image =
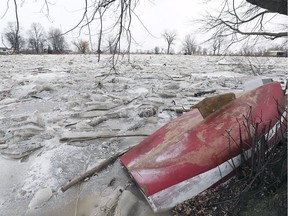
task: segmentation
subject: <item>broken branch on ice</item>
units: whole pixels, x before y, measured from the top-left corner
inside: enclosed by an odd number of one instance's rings
[[[27,150],[22,150],[24,151],[19,150],[13,151],[4,151],[0,152],[0,154],[3,158],[10,159],[16,159],[14,160],[20,159],[27,156],[31,154],[37,150],[43,147],[44,146],[36,146],[38,147],[33,147]]]
[[[194,93],[194,97],[199,97],[206,94],[214,93],[217,91],[215,90],[210,90],[208,91],[202,91]]]
[[[190,111],[192,109],[181,107],[170,107],[168,108],[164,108],[163,111],[172,111],[177,113],[181,113]]]
[[[84,180],[88,177],[89,177],[98,172],[99,172],[104,169],[115,161],[119,157],[126,153],[132,147],[128,147],[123,150],[119,151],[114,154],[109,158],[105,160],[96,166],[82,174],[78,177],[76,177],[70,181],[61,188],[61,191],[64,192],[74,185]]]
[[[150,134],[124,134],[106,133],[85,132],[79,133],[74,133],[71,133],[64,135],[60,138],[60,142],[68,142],[85,141],[97,139],[101,139],[118,138],[137,137],[141,137],[141,136],[145,137],[149,135]]]

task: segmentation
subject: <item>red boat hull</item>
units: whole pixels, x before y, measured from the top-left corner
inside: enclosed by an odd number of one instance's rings
[[[265,124],[272,126],[266,128],[266,133],[270,133],[269,140],[276,136],[279,132],[281,121],[279,118],[279,110],[283,115],[285,104],[284,96],[280,83],[274,82],[262,86],[243,94],[204,119],[198,110],[194,109],[173,120],[148,137],[121,157],[121,161],[137,184],[155,212],[168,209],[185,200],[194,196],[213,185],[232,172],[234,168],[230,164],[232,158],[237,167],[240,163],[239,153],[241,153],[238,144],[240,140],[239,125],[245,121],[245,115],[251,114],[254,122],[259,122],[258,132],[260,133]],[[244,148],[248,150],[250,148],[248,137],[241,138],[244,140]],[[233,137],[233,142],[229,144],[228,131],[230,138]]]

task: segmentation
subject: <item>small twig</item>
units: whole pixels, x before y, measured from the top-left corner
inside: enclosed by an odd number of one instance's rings
[[[81,185],[80,184],[78,185],[77,196],[75,206],[75,214],[73,215],[77,216],[78,210],[78,206],[80,193],[80,189]]]
[[[70,123],[64,126],[66,127],[64,128],[68,127],[78,124],[80,122],[72,122],[74,123]]]

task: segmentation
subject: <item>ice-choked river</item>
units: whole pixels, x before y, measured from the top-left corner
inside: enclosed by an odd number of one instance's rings
[[[131,64],[124,59],[119,62],[116,72],[111,70],[108,62],[109,56],[102,56],[103,60],[98,64],[96,55],[1,55],[0,60],[0,182],[0,216],[20,215],[54,216],[123,215],[169,215],[169,212],[154,214],[121,165],[118,160],[106,169],[83,182],[72,187],[65,192],[60,190],[69,180],[85,172],[117,152],[138,143],[154,131],[178,115],[180,110],[186,110],[205,97],[225,92],[242,92],[243,82],[260,77],[269,77],[284,84],[287,77],[287,58],[225,57],[168,55],[131,55]],[[211,94],[198,95],[204,91],[211,91]]]

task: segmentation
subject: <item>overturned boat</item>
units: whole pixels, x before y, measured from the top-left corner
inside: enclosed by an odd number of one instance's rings
[[[214,185],[219,184],[233,175],[233,171],[241,164],[242,154],[251,155],[251,136],[263,133],[268,147],[279,141],[287,129],[287,114],[285,108],[285,99],[281,85],[277,82],[271,82],[245,92],[240,95],[236,95],[232,93],[207,98],[194,106],[192,110],[173,120],[155,132],[122,156],[120,160],[131,176],[155,212],[167,210],[184,201],[193,197]],[[258,126],[251,129],[248,134],[246,124],[255,124]]]

